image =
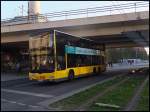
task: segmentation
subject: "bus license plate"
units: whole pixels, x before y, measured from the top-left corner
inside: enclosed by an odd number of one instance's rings
[[[43,82],[43,80],[38,80],[38,82]]]

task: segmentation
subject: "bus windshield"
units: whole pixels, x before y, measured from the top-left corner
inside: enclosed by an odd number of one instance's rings
[[[31,65],[30,68],[30,72],[33,73],[45,73],[54,72],[54,60],[53,45],[53,36],[51,36],[48,34],[46,34],[46,35],[38,37],[33,39],[33,38],[29,40],[30,58]]]
[[[43,72],[48,72],[46,73],[50,72],[54,72],[54,56],[42,55],[33,55],[35,56],[31,56],[31,71],[32,73],[35,72],[33,73],[40,72],[42,73]]]

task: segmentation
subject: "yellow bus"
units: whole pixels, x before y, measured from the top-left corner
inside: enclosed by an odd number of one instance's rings
[[[29,39],[29,45],[31,68],[30,66],[29,78],[30,80],[45,81],[54,81],[63,80],[65,79],[72,80],[77,77],[84,76],[94,73],[100,73],[106,71],[105,46],[106,45],[95,42],[92,40],[84,38],[73,36],[73,35],[58,31],[59,30],[53,30],[43,34],[37,35]]]

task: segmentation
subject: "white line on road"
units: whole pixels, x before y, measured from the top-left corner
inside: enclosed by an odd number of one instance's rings
[[[1,99],[1,101],[4,101],[10,103],[15,103],[22,106],[28,106],[33,108],[37,108],[41,106],[28,105],[23,103],[12,101],[4,99]]]
[[[23,106],[25,106],[27,104],[20,103],[16,103]]]
[[[1,101],[8,101],[5,99],[1,99]]]
[[[8,101],[11,103],[16,103],[18,102],[12,101]]]
[[[12,86],[14,87],[18,87],[25,86],[33,84],[37,84],[39,82],[30,82],[32,83],[28,83],[16,85]]]
[[[34,96],[46,98],[55,97],[53,95],[49,95],[43,94],[34,93],[22,91],[13,90],[7,89],[1,89],[1,91],[6,92],[14,93],[19,94],[29,95]]]
[[[37,108],[41,106],[39,106],[27,105],[33,108]]]
[[[1,99],[1,101],[12,103],[17,103],[17,102],[4,99]]]

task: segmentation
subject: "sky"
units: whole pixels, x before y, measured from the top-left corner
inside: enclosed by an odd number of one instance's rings
[[[138,1],[41,1],[41,11],[42,15],[44,13],[48,13],[52,12],[61,11],[77,9],[87,8],[94,7],[99,7],[103,6],[114,5],[126,3],[136,2]],[[18,7],[21,7],[23,4],[24,10],[24,11],[23,15],[27,15],[27,13],[28,1],[1,1],[1,19],[12,18],[16,16],[20,16],[22,14],[21,12],[21,8]]]

